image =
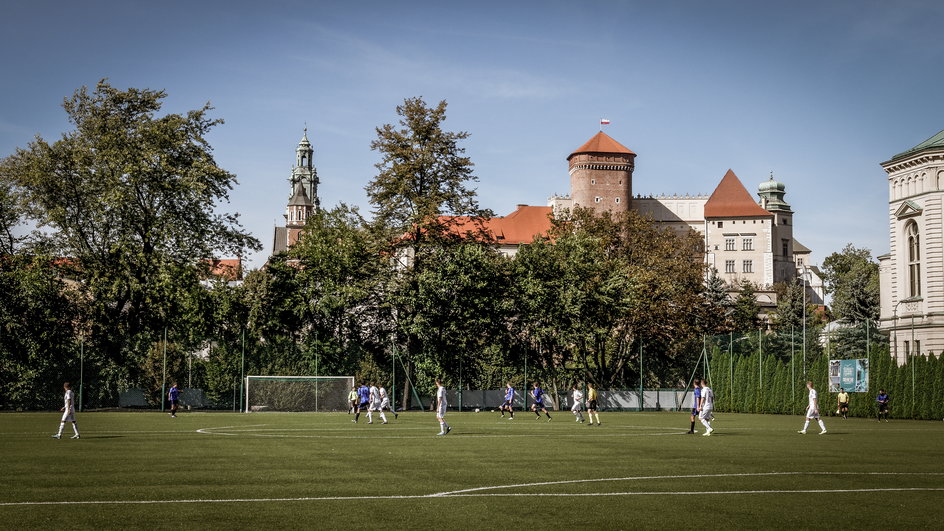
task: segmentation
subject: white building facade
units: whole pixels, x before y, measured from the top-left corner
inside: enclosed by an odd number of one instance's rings
[[[889,190],[889,203],[888,212],[890,253],[879,257],[881,289],[881,327],[890,334],[892,354],[902,364],[912,355],[940,354],[944,348],[944,225],[942,207],[944,203],[944,130],[927,140],[881,164],[887,175]]]

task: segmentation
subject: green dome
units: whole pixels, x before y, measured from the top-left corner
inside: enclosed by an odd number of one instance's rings
[[[772,174],[769,180],[762,182],[759,186],[759,192],[762,193],[776,192],[785,193],[785,185],[778,181],[774,180]]]

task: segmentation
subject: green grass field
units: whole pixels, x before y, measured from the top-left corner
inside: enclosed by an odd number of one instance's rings
[[[501,420],[497,413],[450,413],[453,433],[441,438],[433,414],[410,412],[387,425],[352,424],[347,414],[183,413],[176,420],[160,413],[79,413],[80,440],[51,438],[58,425],[58,413],[0,414],[0,520],[5,528],[325,528],[330,529],[362,527],[487,529],[538,525],[544,528],[847,528],[941,528],[944,510],[944,422],[825,419],[830,433],[798,435],[802,417],[718,414],[712,437],[685,435],[689,417],[684,413],[602,413],[603,426],[577,425],[568,412],[557,413],[550,424],[523,412],[513,421]]]

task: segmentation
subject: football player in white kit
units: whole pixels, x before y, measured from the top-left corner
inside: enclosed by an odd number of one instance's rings
[[[816,390],[814,389],[812,381],[807,381],[807,387],[809,390],[809,402],[804,425],[802,430],[797,432],[801,434],[805,434],[811,420],[816,419],[821,429],[820,435],[827,433],[827,430],[824,423],[820,418],[818,407],[818,395]]]
[[[582,414],[582,406],[583,394],[576,384],[575,384],[572,389],[573,390],[572,395],[574,403],[571,409],[572,412],[576,417],[575,421],[581,423],[586,422]]]
[[[387,420],[381,408],[381,396],[378,387],[372,382],[369,389],[370,403],[368,410],[368,424],[372,424],[372,412],[376,411],[379,412],[383,424],[387,424]]]
[[[398,415],[393,407],[391,407],[390,400],[385,388],[381,385],[379,388],[379,394],[381,399],[380,406],[381,415],[385,409],[390,410],[394,414],[395,418],[398,418]],[[386,420],[383,422],[386,423]]]
[[[711,426],[710,422],[713,418],[713,392],[710,387],[707,379],[702,379],[701,384],[701,392],[699,418],[700,422],[706,427],[706,431],[701,435],[706,436],[710,436],[714,430]]]
[[[58,431],[59,432],[51,437],[60,440],[66,422],[71,422],[74,434],[71,438],[74,439],[79,439],[80,437],[74,414],[75,414],[74,393],[69,382],[65,382],[63,386],[65,391],[64,398],[64,406],[60,409],[63,413]]]
[[[436,400],[436,415],[441,427],[441,431],[436,435],[446,435],[451,431],[451,427],[446,422],[444,418],[447,410],[447,401],[446,390],[439,379],[436,379],[435,382],[437,387]]]

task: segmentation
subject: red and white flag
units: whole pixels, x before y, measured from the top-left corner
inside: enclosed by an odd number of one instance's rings
[[[600,120],[600,124],[602,125],[606,125],[610,124],[610,120],[605,118],[603,118]]]

